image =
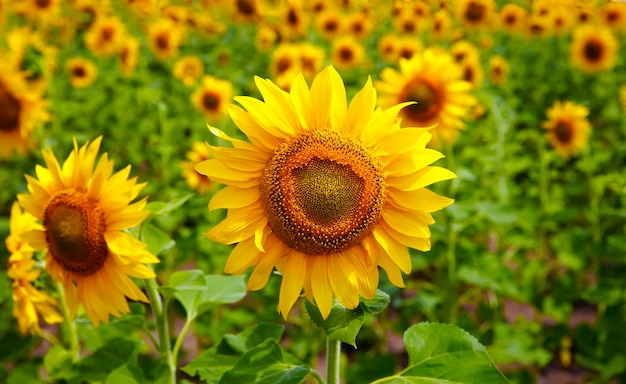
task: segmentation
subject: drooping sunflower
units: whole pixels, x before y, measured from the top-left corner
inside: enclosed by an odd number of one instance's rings
[[[229,81],[216,78],[212,76],[207,75],[203,77],[201,84],[191,96],[191,100],[196,109],[204,114],[206,119],[210,121],[216,121],[226,116],[228,111],[228,105],[232,99],[233,93],[232,85]]]
[[[195,170],[195,165],[210,158],[209,148],[207,146],[204,142],[194,142],[190,151],[186,152],[186,160],[181,162],[181,173],[188,186],[202,195],[206,194],[212,188],[213,184],[208,177],[199,173]]]
[[[40,92],[29,87],[24,73],[18,71],[6,61],[0,61],[0,157],[5,158],[10,157],[14,151],[21,154],[29,150],[32,146],[31,135],[35,127],[39,124],[47,121],[50,117],[46,110],[48,101],[42,99]]]
[[[427,49],[408,60],[399,60],[400,70],[385,67],[381,73],[381,80],[375,84],[380,93],[379,103],[383,107],[388,107],[405,102],[417,102],[405,108],[400,112],[403,122],[406,126],[428,127],[437,124],[429,131],[433,136],[432,144],[436,146],[441,145],[441,141],[453,142],[457,135],[459,130],[464,128],[463,120],[468,116],[469,110],[477,101],[470,92],[472,88],[471,84],[463,79],[463,72],[451,55],[444,51]]]
[[[198,78],[203,74],[204,70],[204,65],[199,57],[195,56],[184,56],[177,60],[173,67],[173,73],[174,77],[182,81],[185,86],[189,87],[195,84]]]
[[[8,261],[8,268],[7,275],[12,281],[13,315],[17,320],[19,329],[22,334],[41,334],[41,328],[39,322],[40,316],[48,324],[60,323],[63,319],[57,309],[58,305],[55,299],[42,290],[37,289],[32,283],[40,277],[41,269],[35,269],[36,261],[33,257],[34,251],[32,247],[22,239],[22,235],[33,228],[40,228],[35,217],[23,211],[16,201],[12,206],[10,220],[10,233],[6,241],[6,247],[10,254]]]
[[[585,72],[592,73],[611,69],[615,65],[619,44],[617,39],[610,29],[606,27],[588,25],[584,25],[575,29],[570,46],[570,60],[573,65]]]
[[[212,198],[208,209],[228,208],[227,218],[209,231],[206,236],[219,243],[236,244],[225,265],[225,273],[241,273],[254,266],[247,289],[257,290],[265,286],[274,268],[282,274],[278,310],[285,319],[302,292],[318,306],[324,318],[328,317],[335,296],[346,308],[356,308],[361,297],[372,298],[379,281],[379,266],[385,270],[391,282],[400,287],[404,286],[402,274],[411,272],[411,261],[407,247],[427,251],[430,247],[429,224],[433,223],[431,212],[451,204],[452,200],[438,195],[424,188],[432,183],[456,177],[449,170],[429,165],[443,156],[438,152],[424,147],[432,135],[425,129],[401,129],[396,116],[405,103],[383,110],[375,108],[376,93],[369,80],[348,106],[344,84],[338,74],[330,65],[315,78],[310,89],[301,75],[297,77],[288,94],[269,80],[254,78],[265,102],[249,97],[234,98],[243,108],[231,106],[230,117],[251,142],[234,139],[211,127],[212,133],[232,142],[233,148],[209,147],[213,158],[197,165],[196,169],[214,181],[228,185]]]
[[[67,59],[66,64],[66,68],[70,77],[70,82],[74,87],[79,88],[87,87],[93,84],[97,78],[98,74],[98,70],[93,61],[84,58],[76,57]]]
[[[119,17],[113,16],[99,16],[85,34],[85,42],[88,49],[95,55],[105,57],[113,56],[119,53],[123,47],[123,44],[127,34],[125,25]]]
[[[37,178],[26,175],[29,192],[18,195],[18,200],[23,209],[41,221],[41,225],[21,235],[34,250],[45,250],[46,270],[51,277],[63,285],[70,314],[73,319],[81,303],[93,325],[109,321],[109,314],[118,317],[130,311],[126,298],[138,301],[148,302],[147,298],[129,277],[145,279],[155,277],[154,272],[144,264],[160,262],[157,258],[147,251],[145,244],[128,234],[125,230],[137,226],[148,216],[149,211],[144,210],[147,198],[132,203],[146,184],[137,184],[136,178],[129,179],[130,166],[113,174],[114,165],[105,152],[95,165],[102,138],[100,137],[79,147],[75,140],[74,149],[61,167],[52,150],[42,150],[46,167],[37,167]]]
[[[542,122],[542,127],[547,131],[546,136],[556,152],[566,159],[577,154],[586,147],[591,131],[591,125],[587,119],[589,112],[587,107],[568,101],[564,102],[556,101],[546,112],[548,120]]]

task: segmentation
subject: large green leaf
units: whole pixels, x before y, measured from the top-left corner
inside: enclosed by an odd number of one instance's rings
[[[147,381],[144,376],[142,369],[138,366],[133,364],[124,364],[115,369],[108,375],[106,379],[105,384],[145,384]]]
[[[72,362],[72,357],[71,353],[60,345],[55,345],[49,349],[44,357],[44,366],[46,370],[47,375],[51,378],[59,378],[63,377],[63,373],[71,366]]]
[[[310,317],[317,326],[323,328],[327,336],[331,340],[338,340],[356,347],[356,337],[360,330],[364,322],[364,309],[360,306],[352,310],[348,309],[339,302],[335,300],[328,317],[323,319],[319,309],[313,304],[308,301],[305,302],[306,309]]]
[[[149,222],[148,224],[144,225],[141,235],[142,235],[141,239],[147,246],[148,251],[155,255],[157,255],[170,249],[175,245],[175,241],[167,234]]]
[[[379,382],[390,383],[475,384],[504,384],[508,382],[487,354],[484,347],[473,337],[463,330],[453,325],[441,324],[421,323],[411,327],[404,333],[404,341],[409,357],[409,366],[397,376],[382,380]]]
[[[116,340],[107,344],[92,353],[93,354],[82,359],[78,366],[77,375],[72,382],[101,381],[105,380],[109,374],[117,368],[128,363],[135,363],[137,359],[137,354],[139,346],[138,342],[126,340]]]
[[[237,363],[231,370],[227,371],[219,382],[221,384],[238,384],[242,383],[259,384],[294,384],[301,383],[311,370],[309,366],[293,364],[288,361],[276,340],[272,339],[267,339],[261,344],[245,353]]]
[[[372,299],[362,299],[360,304],[365,311],[365,312],[373,314],[378,314],[386,309],[390,302],[390,297],[387,293],[377,289],[375,295]]]

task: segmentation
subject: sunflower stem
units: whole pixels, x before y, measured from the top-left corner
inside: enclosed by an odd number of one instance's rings
[[[59,294],[61,311],[64,319],[65,319],[64,324],[63,331],[66,347],[70,354],[72,363],[78,362],[80,358],[80,350],[76,324],[74,320],[71,316],[70,310],[67,303],[64,287],[61,283],[57,282],[57,290]]]
[[[189,328],[193,322],[193,320],[187,319],[184,325],[180,331],[173,348],[172,357],[175,364],[176,365],[177,364],[178,356],[181,347],[187,332],[188,332]]]
[[[172,352],[166,308],[158,291],[158,284],[155,277],[154,278],[146,280],[146,290],[148,295],[155,320],[159,339],[158,347],[160,356],[170,368],[170,384],[176,384],[176,376],[177,366]]]
[[[327,340],[327,384],[340,384],[340,365],[341,343],[339,340],[333,340],[329,338]]]

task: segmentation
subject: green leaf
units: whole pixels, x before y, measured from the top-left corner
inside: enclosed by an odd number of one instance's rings
[[[62,377],[63,372],[67,370],[72,364],[72,358],[71,353],[60,345],[55,345],[51,348],[50,348],[44,357],[44,366],[46,370],[47,375],[51,378],[58,378]]]
[[[172,248],[175,244],[175,241],[168,235],[155,226],[148,222],[143,228],[141,239],[147,246],[148,251],[150,251],[153,255],[157,255]]]
[[[236,335],[226,334],[217,346],[217,350],[219,353],[232,355],[233,354],[242,355],[250,349],[260,344],[267,339],[273,339],[279,342],[281,338],[285,328],[283,325],[267,323],[260,323],[248,328]]]
[[[463,330],[453,325],[422,323],[411,327],[404,333],[404,341],[409,357],[409,366],[400,374],[401,378],[396,378],[392,383],[437,383],[493,384],[508,383],[507,379],[502,375],[486,352],[484,347],[472,336]]]
[[[378,314],[386,309],[390,302],[390,296],[382,290],[376,289],[375,296],[371,299],[362,299],[360,304],[364,311],[368,313],[374,314]]]
[[[237,363],[240,357],[236,355],[230,355],[218,354],[215,350],[210,349],[197,356],[187,365],[181,368],[183,371],[193,377],[197,375],[206,382],[215,383],[219,382],[220,378]]]
[[[280,384],[301,383],[311,370],[309,366],[292,364],[287,361],[283,352],[276,340],[268,339],[261,344],[245,353],[234,367],[225,373],[219,383],[224,384],[255,383],[256,384]]]
[[[100,381],[105,380],[110,373],[117,368],[127,363],[132,363],[136,362],[139,343],[134,341],[124,340],[115,340],[94,351],[92,355],[85,357],[80,363],[78,369],[80,380]]]
[[[195,194],[189,194],[184,196],[170,201],[166,203],[164,202],[151,202],[147,204],[145,208],[150,211],[151,211],[153,216],[163,215],[175,210],[182,206],[185,202],[191,198]]]
[[[146,382],[143,372],[140,367],[134,364],[124,364],[114,370],[108,375],[106,379],[105,384],[142,384]]]
[[[356,337],[364,322],[364,309],[360,306],[353,310],[349,310],[339,302],[335,300],[328,317],[324,320],[318,308],[307,300],[305,304],[307,312],[314,323],[319,327],[323,328],[328,338],[332,340],[338,340],[356,347]]]
[[[242,275],[227,276],[217,275],[205,275],[207,283],[206,289],[201,294],[198,305],[198,312],[200,313],[204,312],[214,306],[220,304],[230,304],[238,301],[245,297],[247,290],[244,276]]]

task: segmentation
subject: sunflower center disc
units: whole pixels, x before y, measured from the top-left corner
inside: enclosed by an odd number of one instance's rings
[[[11,132],[19,127],[19,121],[20,105],[18,101],[13,97],[2,83],[0,83],[0,132]]]
[[[569,143],[572,137],[572,130],[570,125],[564,122],[560,121],[561,122],[558,122],[554,129],[557,139],[562,143]]]
[[[414,120],[426,122],[436,117],[440,109],[440,105],[439,95],[435,87],[419,79],[418,81],[411,84],[407,87],[405,100],[410,101],[415,101],[418,103],[410,105],[405,108],[406,113]]]
[[[313,131],[286,142],[278,148],[264,171],[260,186],[261,197],[272,231],[286,244],[292,248],[307,254],[328,254],[340,251],[357,244],[369,234],[378,221],[386,198],[386,189],[381,168],[370,154],[360,143],[337,132]]]
[[[477,22],[481,21],[486,12],[485,6],[483,4],[479,4],[475,2],[471,2],[468,6],[468,7],[466,11],[466,19],[472,22]]]
[[[599,61],[602,57],[603,51],[603,45],[600,43],[596,41],[589,41],[584,47],[584,53],[585,57],[591,61],[595,62]]]
[[[106,229],[105,218],[101,209],[83,193],[74,191],[64,191],[54,196],[46,208],[44,214],[44,222],[49,250],[56,262],[66,270],[84,276],[91,275],[102,267],[108,255],[108,248],[104,236]]]

